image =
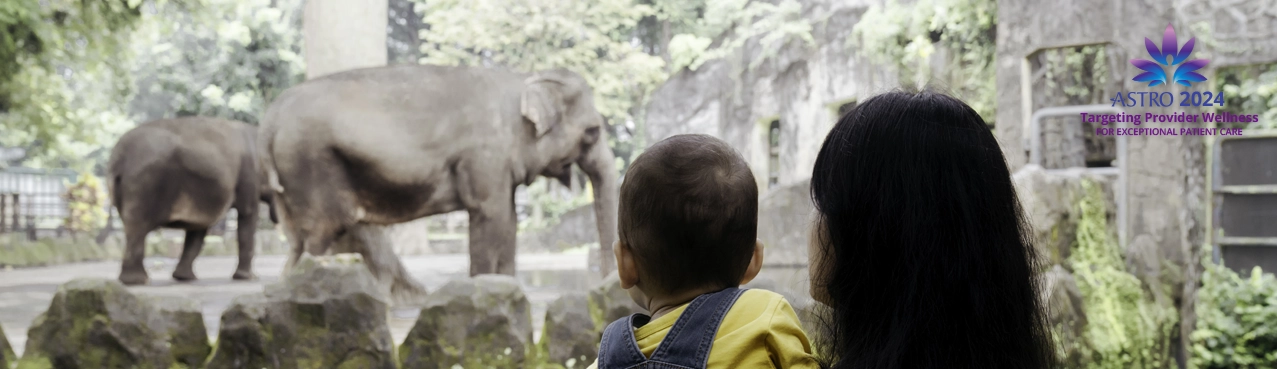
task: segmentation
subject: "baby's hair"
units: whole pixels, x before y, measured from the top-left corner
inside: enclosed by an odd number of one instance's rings
[[[686,134],[673,136],[654,144],[635,160],[627,172],[620,190],[619,219],[619,238],[632,250],[641,280],[654,290],[647,293],[675,293],[694,288],[724,288],[737,286],[749,265],[756,241],[757,225],[758,189],[752,172],[742,156],[720,139],[701,134]]]

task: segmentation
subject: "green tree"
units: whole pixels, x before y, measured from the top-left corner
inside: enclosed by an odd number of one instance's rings
[[[772,58],[790,41],[799,41],[807,47],[815,46],[811,23],[803,14],[802,5],[794,0],[782,0],[775,3],[751,0],[709,0],[704,2],[704,10],[699,18],[685,19],[679,23],[685,31],[672,36],[668,46],[671,56],[672,70],[677,71],[684,67],[694,70],[706,61],[724,57],[738,50],[749,42],[757,42],[760,47],[757,55],[753,55],[748,68],[753,68]],[[691,13],[685,8],[673,8],[671,18],[686,17]]]
[[[175,6],[159,7],[148,16],[133,41],[133,48],[139,56],[134,72],[138,78],[138,95],[132,103],[141,120],[194,115],[220,117],[254,123],[270,101],[281,92],[304,78],[304,65],[301,55],[301,0],[205,0],[205,6],[194,10]]]
[[[1217,71],[1218,77],[1213,79],[1217,90],[1226,96],[1224,107],[1219,109],[1220,112],[1228,112],[1236,114],[1259,115],[1259,121],[1248,123],[1226,124],[1237,128],[1266,129],[1277,128],[1277,62],[1264,65],[1252,65],[1239,67],[1223,68]]]
[[[117,103],[132,92],[128,66],[131,59],[127,49],[128,37],[141,18],[141,0],[76,1],[72,0],[11,0],[0,3],[0,133],[0,146],[27,148],[27,166],[62,166],[81,161],[103,144],[100,139],[129,126],[125,108]]]
[[[951,53],[945,71],[949,89],[961,97],[992,126],[996,113],[996,78],[994,64],[997,12],[997,0],[919,0],[904,4],[896,0],[888,0],[885,4],[871,5],[853,29],[853,36],[847,40],[875,61],[896,67],[902,83],[918,85],[926,83],[932,79],[930,64],[936,46],[947,48]]]

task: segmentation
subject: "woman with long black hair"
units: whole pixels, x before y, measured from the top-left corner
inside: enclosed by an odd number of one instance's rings
[[[1054,353],[1034,277],[1037,260],[1003,153],[987,124],[975,111],[958,99],[935,92],[891,92],[868,99],[841,117],[828,135],[818,155],[811,181],[811,194],[819,214],[810,244],[812,297],[830,307],[820,352],[830,368],[1044,368],[1054,366]]]

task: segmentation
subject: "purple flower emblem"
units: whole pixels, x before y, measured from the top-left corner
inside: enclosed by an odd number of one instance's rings
[[[1173,82],[1190,88],[1192,82],[1201,82],[1207,79],[1196,71],[1209,64],[1209,59],[1197,59],[1185,61],[1192,52],[1195,42],[1195,37],[1190,39],[1180,48],[1178,44],[1176,34],[1172,26],[1168,24],[1163,36],[1161,50],[1156,46],[1152,40],[1145,38],[1146,49],[1153,60],[1137,59],[1130,60],[1131,64],[1145,71],[1132,79],[1138,82],[1149,82],[1150,87]],[[1177,66],[1172,75],[1167,75],[1165,67]]]

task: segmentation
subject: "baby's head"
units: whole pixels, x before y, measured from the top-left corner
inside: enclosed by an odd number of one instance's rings
[[[758,189],[752,172],[742,156],[721,140],[708,135],[688,134],[670,137],[650,147],[631,164],[620,190],[619,211],[619,242],[614,248],[622,284],[641,306],[648,307],[653,299],[685,298],[689,300],[702,293],[712,292],[746,283],[756,275],[762,263],[761,245],[757,240]]]

